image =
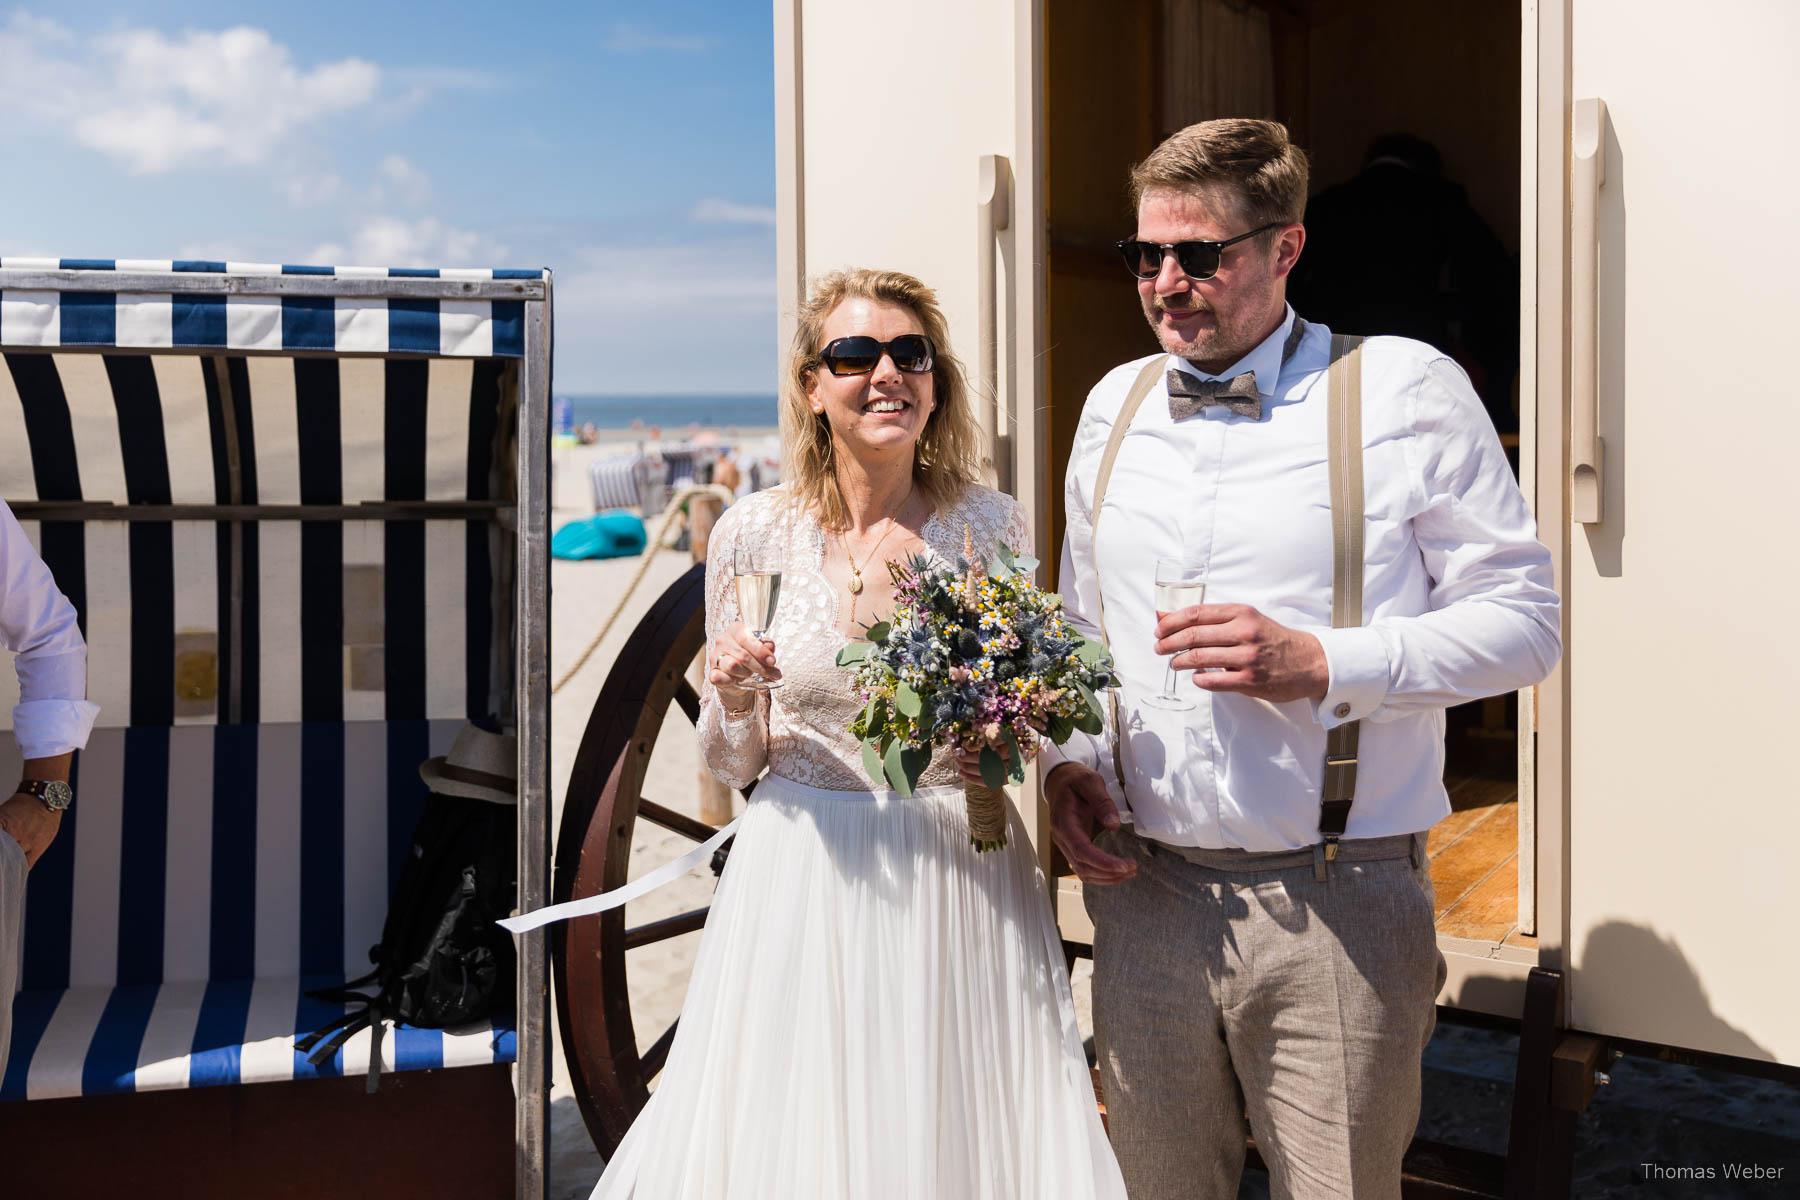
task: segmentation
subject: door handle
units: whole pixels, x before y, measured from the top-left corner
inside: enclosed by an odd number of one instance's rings
[[[1013,488],[1011,413],[1005,410],[998,388],[998,365],[1000,349],[997,340],[999,291],[996,278],[998,235],[1010,226],[1011,188],[1010,162],[1002,155],[980,155],[978,166],[978,385],[981,394],[978,403],[985,444],[992,457],[994,486],[1009,494]]]
[[[1597,430],[1597,376],[1598,266],[1599,244],[1596,213],[1599,191],[1604,185],[1604,133],[1607,109],[1603,100],[1586,99],[1575,102],[1571,138],[1571,318],[1570,515],[1576,523],[1595,524],[1603,520],[1604,443]]]

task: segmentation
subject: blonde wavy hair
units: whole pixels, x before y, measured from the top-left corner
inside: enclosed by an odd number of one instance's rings
[[[933,290],[911,275],[896,271],[858,269],[835,272],[815,280],[799,311],[797,327],[783,379],[780,413],[784,484],[791,501],[813,513],[825,529],[843,529],[849,524],[849,513],[838,482],[835,444],[827,416],[812,412],[807,390],[822,363],[823,327],[830,314],[847,299],[860,298],[906,309],[916,318],[934,347],[933,390],[935,406],[914,449],[913,476],[916,484],[939,509],[954,504],[979,477],[980,438],[962,365],[949,351],[948,327]]]

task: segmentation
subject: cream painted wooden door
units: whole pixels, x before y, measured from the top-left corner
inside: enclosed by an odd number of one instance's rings
[[[1570,1019],[1576,1028],[1756,1059],[1800,1062],[1800,964],[1791,935],[1800,905],[1800,813],[1793,756],[1800,728],[1800,380],[1793,348],[1800,337],[1799,159],[1792,152],[1800,82],[1791,54],[1800,41],[1800,7],[1786,0],[1718,0],[1702,6],[1644,5],[1635,0],[1569,0],[1543,6],[1546,18],[1567,17],[1570,107],[1567,343],[1539,349],[1566,352],[1572,461],[1582,458],[1582,376],[1592,370],[1595,432],[1602,444],[1597,521],[1582,521],[1583,482],[1570,491],[1563,580],[1566,598],[1567,961],[1572,966]],[[1594,262],[1592,366],[1583,352],[1583,254]],[[1591,244],[1584,235],[1580,210],[1590,149],[1599,166]],[[1544,389],[1540,432],[1551,447],[1563,436],[1553,392]]]

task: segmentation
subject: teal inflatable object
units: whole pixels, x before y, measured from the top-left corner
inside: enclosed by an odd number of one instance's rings
[[[646,528],[641,518],[627,509],[599,513],[592,517],[571,522],[556,531],[552,539],[551,552],[554,558],[575,560],[632,556],[642,553],[647,543]]]

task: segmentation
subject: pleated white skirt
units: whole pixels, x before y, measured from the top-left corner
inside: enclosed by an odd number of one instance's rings
[[[1098,1117],[1048,898],[1016,812],[1006,850],[979,855],[970,844],[960,788],[924,788],[908,800],[895,794],[820,790],[771,775],[757,787],[740,826],[702,937],[674,1044],[657,1089],[615,1154],[592,1196],[609,1200],[1124,1200],[1124,1186]]]

